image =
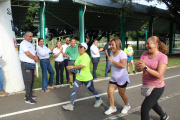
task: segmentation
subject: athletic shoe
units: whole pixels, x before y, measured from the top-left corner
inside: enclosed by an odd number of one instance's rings
[[[35,103],[37,102],[32,99],[28,100],[25,100],[25,103],[32,104],[37,104]]]
[[[105,111],[106,116],[107,115],[109,115],[113,113],[117,112],[117,110],[115,106],[113,107],[115,108],[112,108],[111,105],[107,111]]]
[[[65,105],[61,106],[66,110],[73,111],[73,108],[74,106],[70,104]]]
[[[33,100],[37,98],[37,96],[33,96],[31,97]],[[23,98],[26,99],[26,96]]]
[[[73,88],[73,84],[71,82],[70,85],[69,85],[71,89]]]
[[[137,74],[135,73],[137,72],[133,71],[134,74]]]
[[[131,109],[130,105],[126,106],[124,105],[123,109],[122,109],[121,113],[125,114],[129,112],[128,111]]]
[[[130,74],[130,72],[127,73]]]
[[[164,118],[160,118],[160,120],[168,120],[169,118],[169,117],[165,112],[165,117]]]
[[[99,107],[103,102],[100,98],[99,100],[96,100],[94,106],[95,107]]]
[[[6,94],[8,93],[4,91],[0,91],[0,95],[2,94]]]

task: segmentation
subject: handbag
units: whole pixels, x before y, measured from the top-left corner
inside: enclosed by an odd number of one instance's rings
[[[165,80],[161,80],[156,86],[146,85],[142,85],[141,90],[141,95],[145,96],[146,97],[150,95],[155,87],[156,87],[164,81]]]

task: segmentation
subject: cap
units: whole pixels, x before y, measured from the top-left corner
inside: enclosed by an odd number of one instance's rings
[[[127,44],[134,44],[130,41],[128,41]]]
[[[81,44],[87,51],[88,47],[86,43],[81,43]]]

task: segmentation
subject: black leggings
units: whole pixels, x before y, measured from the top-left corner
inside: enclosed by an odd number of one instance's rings
[[[163,94],[164,88],[164,87],[162,88],[155,88],[149,96],[145,98],[141,106],[141,120],[149,120],[149,113],[150,109],[153,109],[160,117],[164,117],[165,115],[165,114],[162,109],[158,104],[158,100],[161,96]]]

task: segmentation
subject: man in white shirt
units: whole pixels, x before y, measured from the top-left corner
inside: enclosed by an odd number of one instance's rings
[[[38,40],[37,53],[38,56],[40,60],[40,64],[42,71],[42,91],[45,92],[49,92],[50,90],[51,89],[47,89],[47,85],[48,86],[54,87],[56,85],[53,85],[54,73],[54,71],[50,63],[49,57],[50,57],[49,55],[55,47],[53,46],[52,45],[50,49],[45,46],[44,45],[44,40],[43,38],[39,38]],[[49,76],[49,80],[48,82],[47,70],[50,75]]]
[[[69,85],[69,73],[66,67],[67,65],[68,67],[68,58],[64,56],[64,65],[66,72],[67,85],[68,83]],[[66,44],[62,45],[63,49],[63,53],[65,53],[66,49],[66,48],[70,46],[70,39],[71,38],[67,37],[65,39],[65,43]]]
[[[100,51],[103,51],[103,48],[98,49],[97,44],[98,46],[98,40],[95,39],[91,47],[90,46],[90,51],[92,59],[93,67],[93,80],[95,80],[99,77],[96,76],[96,72],[98,64],[100,57]]]
[[[34,104],[37,102],[32,99],[34,99],[37,97],[32,95],[32,90],[34,82],[34,76],[35,62],[38,62],[38,57],[37,57],[35,49],[32,43],[31,43],[33,36],[33,34],[29,31],[25,33],[25,38],[20,44],[20,56],[21,66],[23,77],[24,80],[26,93],[25,98],[25,102],[30,104]]]

